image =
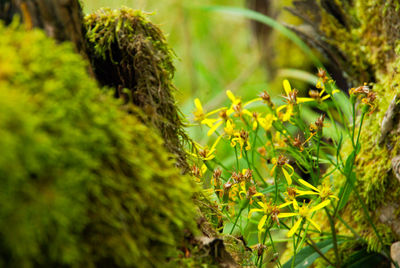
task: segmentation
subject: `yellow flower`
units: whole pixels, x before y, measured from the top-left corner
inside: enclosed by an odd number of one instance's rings
[[[324,83],[321,81],[319,81],[316,86],[318,89],[322,89],[320,93],[316,90],[311,90],[310,89],[309,94],[311,98],[303,98],[305,99],[309,99],[319,102],[319,103],[324,101],[332,97],[334,94],[339,92],[339,90],[334,90],[332,91],[332,95],[330,94],[326,94],[326,95],[322,97],[322,96],[326,91]]]
[[[249,219],[253,213],[256,212],[261,212],[264,214],[260,220],[258,226],[258,230],[261,231],[262,231],[268,216],[271,214],[273,207],[271,200],[267,203],[268,202],[257,202],[257,204],[262,208],[255,208],[250,210],[248,216]]]
[[[268,216],[271,216],[273,220],[277,222],[278,226],[279,224],[279,219],[278,221],[280,211],[278,210],[284,206],[280,205],[281,206],[272,205],[272,201],[270,199],[268,203],[264,200],[263,202],[257,202],[257,204],[262,208],[256,208],[252,209],[249,211],[248,218],[251,218],[251,215],[255,212],[261,212],[264,214],[261,218],[258,224],[258,228],[259,232],[262,232],[267,219],[268,219]]]
[[[231,136],[233,136],[235,132],[235,126],[229,119],[226,123],[226,126],[224,127],[224,131],[227,136],[228,134],[228,139],[231,139]]]
[[[287,102],[288,103],[277,108],[277,112],[279,116],[283,122],[288,121],[289,121],[291,117],[294,113],[294,105],[305,102],[313,101],[313,99],[309,98],[297,98],[297,95],[298,91],[294,89],[293,91],[288,80],[285,79],[283,82],[283,86],[286,94],[285,98]],[[285,113],[281,113],[280,111],[285,108],[286,108]]]
[[[226,93],[228,97],[231,101],[232,102],[231,107],[227,110],[227,114],[228,116],[235,112],[235,114],[236,117],[242,117],[243,114],[245,114],[251,117],[252,117],[252,113],[246,109],[244,108],[248,105],[256,101],[263,100],[260,98],[256,98],[247,102],[244,104],[242,104],[241,98],[237,98],[230,90],[227,90]]]
[[[258,121],[261,127],[266,131],[267,131],[271,128],[274,121],[278,119],[272,114],[268,114],[264,117],[262,117],[258,119]]]
[[[235,138],[232,138],[231,141],[231,146],[234,147],[235,147],[238,142],[240,146],[240,154],[239,159],[243,158],[242,157],[243,146],[245,149],[247,151],[251,149],[251,146],[248,139],[249,139],[249,133],[243,129],[238,132],[235,132],[234,134]]]
[[[297,190],[297,191],[299,194],[299,196],[304,195],[319,195],[322,201],[328,198],[333,198],[338,200],[338,197],[334,196],[332,192],[329,185],[325,184],[323,184],[321,185],[321,189],[319,189],[315,187],[309,183],[302,179],[299,179],[299,182],[306,187],[313,190],[314,191],[307,191]]]
[[[219,119],[209,119],[210,124],[206,124],[210,127],[210,129],[207,134],[209,136],[210,136],[225,122],[231,121],[231,120],[227,114],[227,112],[226,108],[223,108],[218,110],[219,112]]]
[[[297,202],[296,199],[296,198],[298,191],[295,187],[287,187],[287,191],[283,193],[286,196],[285,199],[286,202],[281,205],[281,207],[285,207],[291,204],[293,204],[294,209],[297,210],[298,210],[299,207]]]
[[[276,168],[277,167],[281,168],[281,169],[288,184],[289,185],[293,184],[292,183],[292,181],[291,177],[294,173],[294,169],[293,168],[288,162],[289,162],[287,158],[285,156],[281,155],[277,158],[279,159],[273,158],[271,161],[274,165],[271,171],[271,176],[273,176],[273,174]],[[288,168],[289,170],[289,172],[285,169]]]
[[[321,232],[321,230],[319,226],[311,219],[312,217],[313,212],[314,212],[323,208],[329,204],[331,200],[326,200],[314,207],[310,207],[311,202],[308,204],[303,203],[303,205],[299,207],[299,208],[298,212],[294,213],[281,213],[277,216],[280,218],[284,218],[296,216],[299,216],[299,218],[292,227],[289,231],[287,235],[289,237],[293,236],[294,234],[298,229],[301,223],[304,219],[308,221],[320,232]]]
[[[209,119],[208,117],[226,108],[224,107],[214,110],[208,113],[205,113],[205,112],[202,105],[200,100],[197,97],[194,101],[194,102],[196,109],[197,110],[193,111],[194,117],[194,121],[199,122],[202,124],[209,125],[207,126],[212,127],[212,124],[219,119]]]
[[[188,153],[191,155],[200,159],[205,160],[203,161],[211,160],[216,157],[215,156],[214,153],[216,149],[216,147],[222,137],[223,136],[219,136],[214,143],[211,148],[209,150],[207,145],[203,147],[197,143],[194,143],[196,148],[197,148],[198,152],[197,154],[192,153]]]
[[[191,168],[191,173],[195,178],[196,181],[199,182],[201,181],[201,179],[206,171],[207,171],[207,168],[205,164],[203,164],[201,168],[199,168],[195,165],[194,164]]]

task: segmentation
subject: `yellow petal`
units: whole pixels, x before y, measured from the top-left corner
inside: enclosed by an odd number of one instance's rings
[[[320,232],[321,232],[321,230],[319,226],[319,225],[316,224],[311,218],[307,217],[306,219]]]
[[[211,136],[218,128],[223,122],[222,120],[219,122],[218,122],[211,127],[207,134],[207,136]]]
[[[224,107],[220,107],[222,108],[219,108],[210,112],[206,114],[206,118],[207,117],[216,113],[220,112],[221,110],[225,110],[228,108]]]
[[[261,101],[263,99],[259,98],[255,98],[255,99],[249,101],[244,104],[243,107],[244,107],[252,103],[257,101]]]
[[[216,147],[220,140],[221,140],[222,136],[219,136],[212,146],[210,150],[210,154],[214,152]]]
[[[293,106],[291,105],[287,105],[287,108],[285,113],[282,118],[283,123],[284,122],[289,121],[291,116],[292,116],[293,112]]]
[[[250,218],[252,214],[252,213],[257,212],[263,212],[263,210],[261,209],[252,209],[249,211],[248,218]]]
[[[323,97],[322,96],[321,101],[324,101],[330,98],[331,96],[332,95],[327,95]]]
[[[222,120],[220,119],[213,119],[207,118],[203,120],[202,119],[201,124],[207,125],[208,127],[212,127],[215,122],[219,120]]]
[[[277,108],[276,110],[277,114],[279,112],[284,108],[288,106],[286,103],[285,105],[283,105]]]
[[[293,201],[293,206],[295,210],[298,210],[299,208],[298,204],[295,198]]]
[[[290,230],[287,235],[288,237],[292,237],[299,227],[301,223],[302,219],[301,217],[293,226]]]
[[[210,155],[207,157],[203,158],[203,160],[207,160],[206,161],[214,159],[216,157],[214,155]]]
[[[302,179],[299,179],[299,182],[308,188],[315,190],[316,192],[320,192],[318,189],[309,183]]]
[[[298,213],[279,213],[278,216],[278,218],[283,218],[292,217],[298,215]]]
[[[330,203],[330,200],[326,200],[324,201],[311,209],[310,209],[309,213],[311,213],[320,209],[321,209],[326,206]]]
[[[273,176],[275,169],[277,165],[275,164],[271,170],[270,175],[271,176]]]
[[[204,163],[201,168],[202,175],[203,174],[207,171],[207,167]]]
[[[195,105],[195,106],[199,112],[203,112],[203,110],[201,102],[197,97],[194,101]]]
[[[296,191],[298,194],[298,196],[307,195],[319,195],[319,193],[311,191],[307,191],[297,190]]]
[[[289,202],[286,202],[278,206],[280,208],[286,207],[287,206],[293,203],[292,201],[287,201]]]
[[[290,175],[289,174],[284,167],[283,169],[282,167],[282,170],[286,180],[287,180],[288,185],[291,185],[292,184],[292,180]]]
[[[261,219],[258,225],[258,230],[262,230],[262,228],[265,224],[267,217],[267,215],[264,215]]]
[[[300,103],[310,102],[315,101],[315,99],[306,97],[298,97],[297,100],[298,105]]]
[[[339,200],[339,198],[337,196],[333,195],[329,195],[329,197],[331,197],[337,200]]]
[[[245,109],[243,109],[242,112],[243,113],[249,116],[250,117],[254,116],[253,115],[249,110]]]
[[[252,129],[255,130],[257,129],[258,123],[256,119],[253,123],[253,125]]]
[[[228,90],[227,89],[226,94],[231,101],[234,102],[236,101],[236,98],[232,92],[233,91]]]
[[[257,202],[257,204],[263,208],[265,208],[265,207],[264,203],[260,202]]]
[[[291,86],[288,80],[286,78],[283,82],[283,85],[286,95],[289,95],[291,92]]]

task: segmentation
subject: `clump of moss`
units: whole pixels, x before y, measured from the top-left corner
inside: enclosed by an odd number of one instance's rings
[[[186,170],[188,169],[185,152],[182,145],[188,139],[183,130],[183,125],[172,94],[175,88],[171,82],[175,71],[173,64],[173,53],[167,44],[164,36],[159,28],[147,20],[146,15],[140,11],[127,8],[113,10],[104,8],[85,17],[85,23],[89,48],[89,52],[97,79],[101,84],[115,89],[115,96],[123,98],[126,103],[133,103],[141,108],[147,116],[145,121],[150,122],[159,129],[164,140],[166,148],[176,155],[179,166]]]
[[[63,266],[86,267],[160,267],[169,263],[167,258],[173,257],[186,229],[194,230],[194,206],[191,199],[194,186],[187,179],[182,177],[162,145],[162,141],[135,117],[120,110],[118,101],[101,91],[86,73],[86,66],[80,56],[74,53],[71,44],[57,45],[40,31],[23,32],[18,25],[14,24],[7,28],[0,24],[0,149],[0,267],[58,267]]]

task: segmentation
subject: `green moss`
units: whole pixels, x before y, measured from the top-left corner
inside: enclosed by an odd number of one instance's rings
[[[173,257],[186,229],[194,230],[194,206],[191,199],[194,186],[174,167],[169,153],[164,150],[161,139],[135,117],[118,109],[119,103],[113,97],[103,93],[86,74],[86,66],[80,56],[74,53],[71,44],[57,45],[40,31],[35,30],[27,33],[14,24],[9,28],[0,25],[0,136],[0,267],[58,267],[63,266],[86,267],[104,266],[111,267],[155,267],[168,266],[167,257]]]
[[[140,11],[127,8],[122,8],[117,10],[101,9],[95,13],[85,16],[85,23],[89,48],[89,53],[97,79],[103,85],[115,88],[115,96],[123,98],[126,103],[133,103],[141,108],[147,116],[145,122],[150,123],[158,128],[168,150],[176,155],[179,164],[184,170],[188,169],[185,152],[182,145],[188,138],[184,132],[181,117],[172,94],[175,88],[171,82],[175,71],[173,64],[173,53],[167,44],[164,36],[159,28],[147,20],[146,15]]]

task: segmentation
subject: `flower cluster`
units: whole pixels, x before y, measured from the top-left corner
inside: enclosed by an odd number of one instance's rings
[[[333,80],[328,77],[325,71],[321,69],[318,73],[318,81],[314,88],[309,91],[309,97],[302,97],[297,89],[292,88],[288,80],[283,81],[284,94],[277,102],[265,91],[261,92],[258,97],[246,102],[230,91],[226,91],[228,105],[208,112],[207,113],[199,99],[195,99],[194,121],[208,128],[206,135],[214,140],[210,147],[194,143],[193,149],[189,154],[193,156],[195,163],[192,169],[192,173],[212,195],[217,207],[222,211],[223,232],[249,234],[256,232],[258,236],[258,244],[250,246],[264,248],[267,235],[274,245],[270,232],[273,228],[288,229],[287,237],[296,237],[294,244],[295,252],[304,239],[310,239],[308,233],[315,234],[321,231],[320,224],[313,218],[317,212],[326,213],[329,218],[339,207],[344,195],[336,196],[331,186],[329,175],[336,171],[348,176],[352,174],[346,170],[347,162],[355,158],[345,160],[335,147],[336,141],[332,142],[332,137],[339,137],[343,135],[337,123],[344,125],[349,119],[338,120],[336,114],[343,114],[340,110],[334,114],[331,107],[340,107],[335,101],[335,94],[340,94]],[[373,112],[376,95],[367,85],[349,90],[351,95],[359,99]],[[318,109],[322,113],[311,119],[305,118],[302,111],[305,104]],[[337,159],[331,162],[333,166],[332,172],[325,174],[326,168],[322,169],[322,154],[325,159]],[[346,128],[350,137],[355,137],[350,128]],[[332,152],[338,152],[334,155],[328,155]]]

